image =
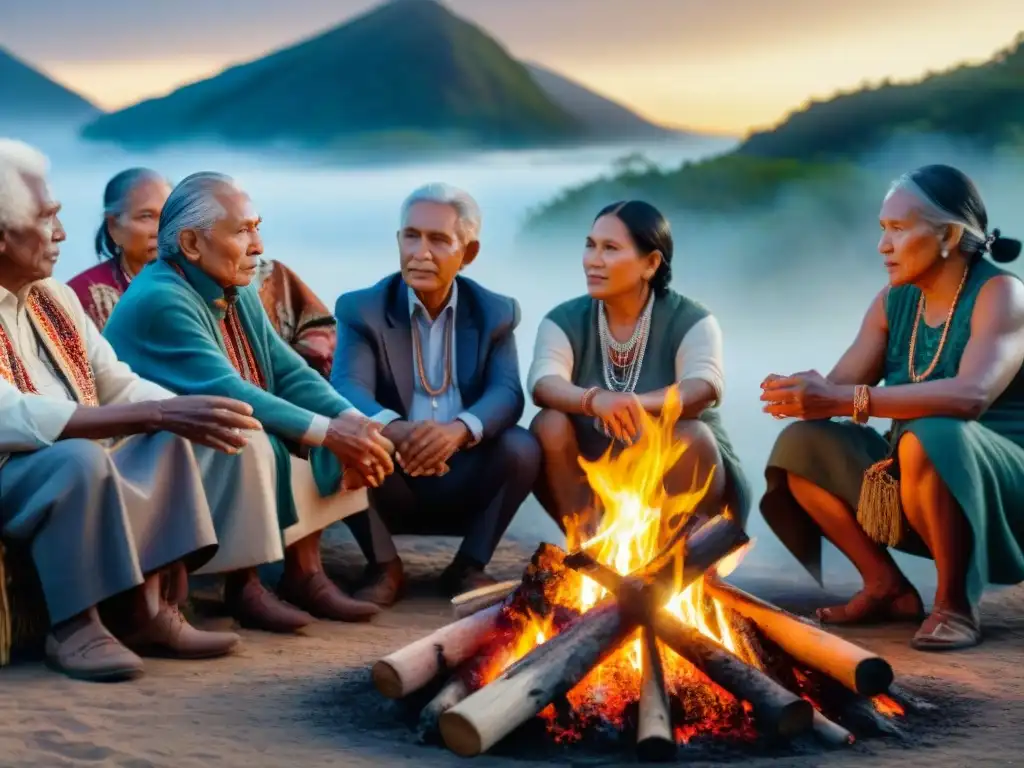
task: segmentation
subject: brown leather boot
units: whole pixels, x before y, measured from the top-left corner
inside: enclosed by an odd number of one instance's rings
[[[346,594],[322,571],[317,571],[300,580],[287,581],[283,578],[277,592],[281,598],[307,611],[317,618],[348,622],[360,622],[367,621],[380,612],[380,608],[372,603],[354,599]]]
[[[400,559],[396,557],[388,562],[368,564],[360,581],[360,587],[352,594],[355,599],[372,603],[382,607],[390,607],[400,598],[404,590],[404,574],[403,565]]]
[[[52,668],[74,679],[95,682],[118,682],[137,678],[144,673],[143,660],[124,645],[98,621],[83,626],[63,640],[58,640],[52,633],[46,637],[45,650],[47,664]]]
[[[305,611],[293,605],[284,602],[256,579],[245,584],[241,589],[226,596],[226,601],[232,614],[243,627],[278,633],[293,633],[315,622],[315,618]]]
[[[200,630],[189,624],[177,606],[164,605],[153,619],[139,630],[124,638],[125,645],[141,655],[185,659],[200,659],[220,657],[229,654],[239,645],[241,638],[236,633]]]

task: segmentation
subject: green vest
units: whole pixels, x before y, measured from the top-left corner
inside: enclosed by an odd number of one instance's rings
[[[637,394],[659,390],[677,383],[675,367],[676,354],[685,336],[693,326],[711,314],[703,305],[670,289],[666,295],[656,297],[653,307],[648,341],[636,389]],[[598,331],[598,302],[589,296],[581,296],[563,303],[550,311],[546,317],[557,325],[567,336],[573,353],[572,383],[583,388],[596,387],[607,388],[603,376],[604,351],[601,347]],[[749,490],[737,457],[721,421],[717,408],[706,408],[699,417],[711,430],[717,441],[734,498],[734,512],[739,520],[745,522],[749,505]],[[571,414],[577,436],[595,432],[593,417]]]

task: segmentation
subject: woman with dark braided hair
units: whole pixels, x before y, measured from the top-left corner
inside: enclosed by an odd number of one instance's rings
[[[68,284],[76,294],[91,319],[102,329],[115,305],[135,275],[148,263],[156,257],[158,223],[161,211],[171,191],[170,183],[157,172],[147,168],[130,168],[115,175],[106,185],[103,198],[104,216],[95,237],[95,251],[101,263],[76,276]]]
[[[821,579],[821,536],[833,542],[857,567],[866,586],[845,605],[820,610],[819,619],[833,624],[923,619],[922,599],[891,558],[887,546],[935,559],[938,583],[933,605],[911,642],[919,650],[952,650],[976,645],[981,639],[978,602],[985,583],[1014,584],[1024,579],[1024,284],[989,261],[1008,262],[1020,255],[1021,243],[989,229],[987,212],[975,184],[958,169],[931,164],[897,179],[882,204],[880,249],[890,282],[875,298],[854,342],[826,378],[813,371],[782,377],[772,374],[762,383],[764,410],[776,417],[802,419],[781,432],[765,469],[768,487],[760,507],[771,528],[816,578]],[[893,421],[885,438],[864,423],[871,416]]]
[[[527,386],[536,404],[542,408],[530,427],[542,446],[543,466],[534,494],[563,531],[573,518],[592,529],[600,514],[578,459],[594,460],[610,449],[616,451],[638,439],[643,422],[642,412],[658,416],[672,387],[683,403],[674,434],[689,445],[682,457],[668,472],[663,482],[668,493],[681,493],[708,482],[707,490],[694,515],[706,519],[728,508],[735,519],[745,523],[749,504],[749,487],[717,412],[724,388],[721,330],[715,317],[700,304],[670,289],[673,242],[669,223],[657,209],[644,201],[615,202],[599,212],[587,237],[582,261],[589,293],[555,307],[540,324]],[[671,534],[671,522],[662,534]]]

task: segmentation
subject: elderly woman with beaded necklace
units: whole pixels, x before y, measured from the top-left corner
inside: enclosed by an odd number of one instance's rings
[[[599,212],[587,237],[583,257],[588,293],[557,306],[540,323],[527,387],[541,409],[530,427],[542,446],[543,468],[534,494],[564,531],[572,519],[591,529],[600,516],[578,459],[592,460],[636,441],[644,422],[642,412],[659,415],[670,387],[676,389],[684,406],[674,433],[690,447],[663,480],[667,493],[681,493],[708,482],[707,490],[692,519],[710,518],[728,508],[735,518],[745,523],[749,502],[749,488],[715,407],[721,402],[724,386],[721,331],[716,319],[706,308],[670,289],[673,242],[669,224],[658,210],[643,201],[614,202]]]
[[[890,283],[873,301],[854,342],[826,378],[812,371],[786,377],[770,376],[762,383],[764,410],[778,418],[800,418],[780,434],[766,467],[768,488],[761,505],[766,520],[797,558],[820,580],[821,535],[833,542],[859,569],[866,586],[845,605],[820,610],[818,618],[831,624],[923,619],[922,599],[897,567],[886,546],[935,559],[938,581],[933,607],[911,642],[919,650],[951,650],[975,645],[982,639],[977,604],[985,582],[1008,584],[1024,580],[1024,286],[1021,281],[984,258],[1005,262],[1018,257],[1022,244],[989,230],[986,210],[974,182],[953,167],[932,164],[899,178],[885,198],[880,215],[882,252]],[[864,423],[870,416],[893,420],[885,438]],[[851,421],[829,421],[846,415]]]

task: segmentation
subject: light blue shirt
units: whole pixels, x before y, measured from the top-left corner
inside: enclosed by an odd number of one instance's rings
[[[471,445],[475,445],[483,436],[483,425],[477,417],[463,409],[463,404],[457,380],[455,326],[458,292],[458,285],[456,281],[452,286],[449,301],[436,318],[432,320],[425,307],[412,289],[408,289],[408,300],[412,332],[418,335],[427,381],[433,389],[439,387],[445,378],[444,359],[447,334],[452,334],[449,360],[450,384],[444,392],[436,396],[429,395],[420,380],[414,347],[412,362],[414,388],[408,421],[427,421],[448,422],[458,419],[466,425],[472,436]],[[372,420],[384,425],[401,418],[400,414],[391,410],[384,410],[374,416]]]

